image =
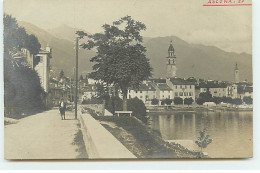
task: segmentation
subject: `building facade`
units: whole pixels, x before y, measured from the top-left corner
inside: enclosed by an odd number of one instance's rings
[[[37,55],[36,55],[34,59],[33,64],[35,70],[38,74],[40,79],[41,85],[44,90],[44,91],[48,93],[49,89],[49,80],[50,64],[50,60],[52,57],[52,52],[50,47],[48,46],[47,45],[46,49],[41,49]]]

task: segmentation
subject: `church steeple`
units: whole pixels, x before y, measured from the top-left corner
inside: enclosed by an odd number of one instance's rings
[[[167,73],[166,77],[169,78],[176,77],[176,69],[177,71],[176,64],[176,58],[173,45],[172,43],[172,39],[171,41],[168,49],[168,57],[166,57],[167,59],[166,65]]]
[[[239,71],[237,63],[236,63],[234,71],[234,79],[235,83],[239,83]]]

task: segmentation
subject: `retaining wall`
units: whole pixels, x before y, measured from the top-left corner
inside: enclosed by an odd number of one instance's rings
[[[86,148],[86,150],[90,159],[122,159],[120,158],[128,159],[132,159],[137,157],[134,155],[120,142],[108,131],[96,120],[90,115],[87,113],[83,114],[80,114],[80,119],[81,125],[84,141]]]

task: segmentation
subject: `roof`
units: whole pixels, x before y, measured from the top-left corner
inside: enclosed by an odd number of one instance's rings
[[[196,83],[196,82],[192,80],[182,79],[184,78],[180,78],[174,77],[176,78],[172,78],[168,79],[172,82],[173,85],[195,85]]]
[[[164,91],[165,90],[169,90],[167,91],[173,90],[165,83],[166,84],[162,83],[164,84],[157,84],[157,85],[159,89],[159,90],[163,90]]]
[[[224,82],[220,82],[220,83],[216,81],[209,81],[206,83],[200,83],[199,86],[201,88],[227,88],[227,86],[228,84]]]
[[[159,78],[157,79],[150,79],[151,82],[156,83],[166,83],[166,79]]]
[[[129,90],[144,91],[156,91],[156,90],[152,85],[151,83],[147,83],[145,84],[141,84],[138,88],[134,89],[133,87],[130,87]]]
[[[171,43],[168,49],[168,51],[174,51],[174,47],[173,47],[172,43]]]

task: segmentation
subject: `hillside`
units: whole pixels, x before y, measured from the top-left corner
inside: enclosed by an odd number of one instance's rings
[[[172,38],[175,52],[177,59],[177,77],[198,77],[208,79],[212,79],[230,81],[234,81],[234,68],[236,61],[240,70],[240,80],[246,80],[252,81],[252,56],[246,53],[241,54],[226,52],[216,47],[211,46],[207,46],[195,44],[190,44],[184,41],[177,37],[163,37],[153,38],[144,43],[147,49],[147,56],[150,60],[151,64],[154,69],[154,76],[159,77],[164,77],[166,73],[165,67],[168,48]]]
[[[51,65],[56,72],[56,74],[59,74],[60,70],[63,69],[65,73],[65,75],[71,76],[73,73],[73,69],[75,66],[75,56],[74,43],[65,39],[58,38],[46,31],[32,24],[25,22],[19,22],[19,25],[24,27],[28,33],[36,35],[39,40],[40,44],[41,42],[42,47],[46,47],[47,44],[52,48],[53,52],[53,57],[51,60]],[[95,55],[95,52],[86,50],[79,49],[79,72],[81,73],[85,73],[85,74],[91,70],[92,66],[92,65],[89,61],[91,57]]]
[[[177,58],[177,75],[180,77],[198,77],[208,79],[212,79],[229,81],[233,81],[234,75],[233,71],[236,61],[240,70],[240,80],[245,80],[252,81],[252,56],[248,54],[239,54],[230,52],[226,52],[216,47],[196,44],[190,44],[179,38],[173,36],[170,37],[144,38],[144,45],[147,49],[147,58],[149,58],[154,71],[153,70],[154,77],[165,77],[166,71],[165,66],[168,47],[171,39],[173,40],[173,44]],[[19,24],[25,27],[28,32],[37,36],[37,37],[44,48],[48,43],[53,49],[53,57],[51,61],[53,67],[55,67],[59,72],[62,68],[66,74],[72,75],[73,71],[75,55],[74,45],[73,41],[68,40],[73,40],[75,29],[72,28],[65,25],[52,30],[46,31],[37,27],[32,24],[24,22],[19,22]],[[83,50],[79,49],[79,72],[84,74],[92,70],[92,65],[88,60],[95,55],[94,51]]]

